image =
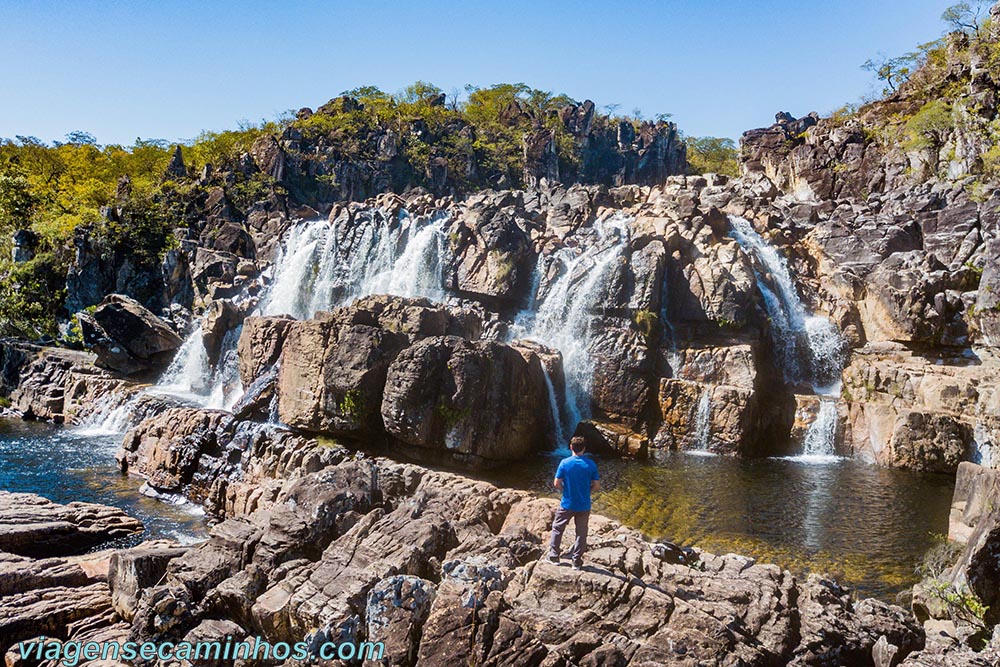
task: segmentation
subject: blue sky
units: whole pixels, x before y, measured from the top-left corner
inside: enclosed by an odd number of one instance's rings
[[[418,79],[432,82],[448,92],[470,83],[518,82],[606,105],[618,104],[622,113],[638,108],[647,116],[669,111],[684,133],[738,137],[744,130],[772,123],[775,111],[826,113],[873,90],[872,77],[859,64],[881,51],[895,56],[942,34],[940,13],[955,0],[756,0],[596,2],[497,0],[492,2],[287,0],[230,2],[0,0],[0,137],[31,134],[49,142],[77,129],[92,132],[101,143],[131,143],[136,138],[190,139],[203,129],[220,130],[306,106],[315,108],[342,91],[370,83],[392,93]]]

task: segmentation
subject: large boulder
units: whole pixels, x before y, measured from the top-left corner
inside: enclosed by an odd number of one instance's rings
[[[387,433],[409,453],[447,459],[474,466],[484,466],[518,459],[544,443],[549,421],[547,411],[538,408],[549,403],[541,365],[530,364],[518,351],[507,345],[493,342],[472,342],[452,336],[426,338],[401,352],[389,367],[381,413]]]
[[[127,433],[116,456],[121,470],[144,477],[149,487],[158,492],[169,493],[184,493],[193,500],[199,501],[205,498],[213,481],[239,463],[239,453],[232,454],[228,451],[233,444],[233,434],[236,426],[234,416],[227,411],[177,407],[144,419]]]
[[[238,358],[240,377],[244,386],[248,386],[278,361],[287,331],[295,320],[285,316],[273,316],[269,317],[250,317],[244,321],[238,345]]]
[[[161,368],[166,365],[183,341],[169,325],[132,298],[118,294],[111,294],[104,299],[92,313],[81,312],[77,316],[85,344],[97,354],[99,366],[111,369],[127,375]]]
[[[958,467],[949,528],[949,538],[966,545],[958,563],[951,569],[951,578],[959,587],[967,586],[987,608],[984,620],[991,625],[1000,624],[1000,471],[987,469],[973,463],[963,462]]]
[[[407,335],[364,324],[350,324],[341,326],[329,321],[307,321],[290,324],[284,343],[278,375],[278,415],[283,423],[305,431],[346,435],[378,432],[382,429],[379,409],[389,367],[396,356],[408,343]]]
[[[506,192],[494,193],[490,192],[474,196],[462,204],[449,228],[453,260],[453,289],[460,292],[502,307],[516,306],[522,301],[530,284],[535,261],[529,230],[532,226],[525,213],[521,193]]]
[[[164,576],[169,562],[187,552],[187,548],[168,541],[144,542],[135,548],[116,551],[111,555],[108,572],[108,582],[110,587],[112,604],[117,614],[127,621],[131,621],[143,590],[159,583]]]

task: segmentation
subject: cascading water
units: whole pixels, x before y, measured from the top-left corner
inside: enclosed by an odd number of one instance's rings
[[[747,219],[730,215],[731,234],[744,250],[752,255],[765,270],[763,274],[755,268],[758,287],[763,297],[786,381],[794,385],[808,384],[821,399],[818,415],[805,434],[803,453],[809,457],[830,457],[834,455],[837,417],[836,400],[840,390],[840,377],[843,367],[843,342],[837,329],[827,318],[810,313],[802,302],[785,258],[756,231]]]
[[[695,435],[696,451],[703,452],[709,451],[710,439],[711,413],[712,413],[711,392],[710,388],[706,387],[701,393],[698,406],[695,425]]]
[[[589,395],[593,372],[593,365],[590,352],[593,312],[599,304],[608,271],[621,255],[629,240],[628,217],[615,216],[606,220],[595,222],[592,228],[574,238],[578,245],[561,249],[552,255],[541,257],[536,268],[535,289],[529,308],[520,313],[511,329],[512,337],[536,340],[561,352],[566,386],[563,403],[554,418],[561,426],[555,431],[558,442],[565,445],[565,438],[573,433],[578,423],[589,416]],[[555,274],[555,278],[544,282],[540,277]]]
[[[362,296],[377,294],[443,299],[445,295],[442,285],[446,259],[446,217],[442,215],[426,220],[414,219],[403,211],[395,221],[375,210],[371,215],[350,221],[351,229],[339,228],[323,220],[304,223],[290,232],[275,262],[272,284],[262,299],[259,311],[264,315],[289,314],[299,319],[307,319],[317,312],[348,303]]]
[[[271,270],[271,281],[254,312],[263,315],[288,314],[299,319],[309,319],[314,314],[371,294],[388,294],[411,297],[424,296],[440,300],[444,299],[443,280],[446,258],[445,216],[416,220],[403,211],[397,219],[373,209],[341,227],[322,219],[300,223],[288,231]],[[243,393],[238,372],[237,348],[240,328],[229,330],[223,341],[219,360],[213,368],[203,342],[201,327],[196,325],[153,390],[213,408],[230,409]]]
[[[122,403],[112,400],[108,401],[103,405],[99,405],[93,413],[76,427],[75,434],[88,437],[118,435],[124,433],[130,426],[136,399],[134,398]]]
[[[836,399],[825,397],[820,397],[819,407],[815,419],[810,425],[804,437],[803,456],[814,458],[827,457],[833,455],[838,415],[837,410]]]

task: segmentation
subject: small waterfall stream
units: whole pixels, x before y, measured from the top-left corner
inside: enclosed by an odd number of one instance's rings
[[[763,297],[786,381],[794,385],[808,385],[821,400],[817,417],[809,427],[804,439],[803,456],[819,461],[835,458],[835,445],[837,418],[836,400],[840,392],[840,376],[843,369],[843,341],[835,326],[826,318],[809,312],[801,299],[785,258],[755,230],[749,220],[736,216],[730,216],[731,234],[744,250],[753,256],[767,273],[762,274],[755,266],[758,287]]]
[[[119,404],[112,395],[108,400],[103,401],[103,405],[98,405],[94,412],[79,424],[74,430],[76,435],[88,437],[95,437],[117,435],[124,433],[131,425],[131,417],[137,399],[134,398]]]
[[[711,418],[712,412],[711,387],[705,386],[702,391],[700,396],[696,414],[694,439],[696,447],[691,450],[686,450],[690,453],[705,455],[711,454],[710,448],[711,440]]]
[[[534,288],[529,308],[519,314],[512,329],[512,337],[534,340],[561,351],[566,387],[563,404],[559,406],[557,440],[562,445],[575,430],[577,425],[590,414],[589,395],[593,372],[593,363],[590,352],[593,312],[598,307],[608,272],[628,244],[630,218],[620,215],[598,222],[586,234],[574,239],[579,245],[563,248],[551,255],[540,257],[533,283]],[[554,278],[546,282],[541,277],[554,274]]]

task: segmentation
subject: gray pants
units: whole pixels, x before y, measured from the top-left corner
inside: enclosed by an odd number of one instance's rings
[[[574,563],[582,562],[583,555],[587,547],[587,540],[590,511],[575,512],[570,510],[559,508],[555,513],[549,549],[549,556],[557,558],[560,556],[560,547],[563,535],[571,518],[573,519],[575,524],[576,538],[569,554]]]

